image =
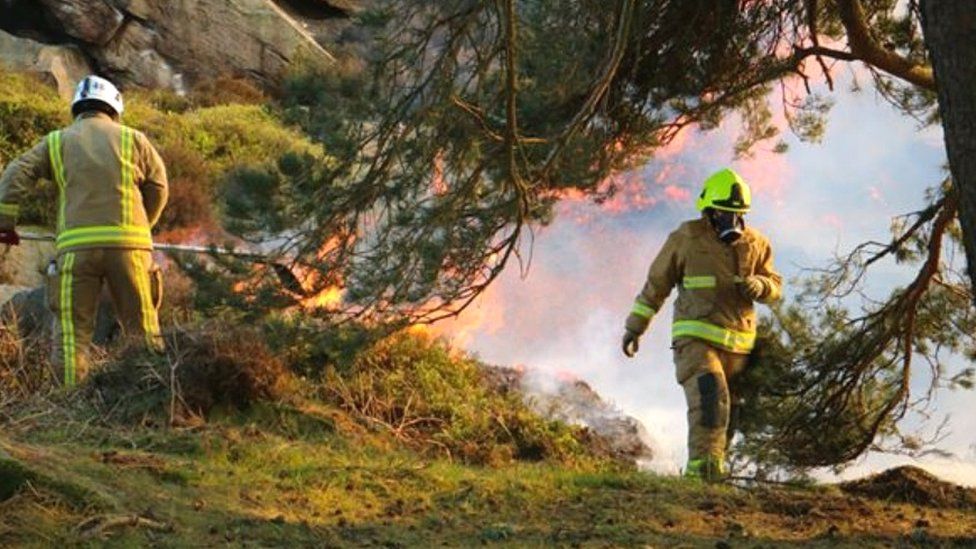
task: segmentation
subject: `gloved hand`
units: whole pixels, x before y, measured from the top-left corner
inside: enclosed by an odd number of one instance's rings
[[[755,275],[736,280],[736,285],[741,295],[752,301],[757,301],[764,295],[766,288],[762,281]]]
[[[0,230],[0,244],[5,244],[15,246],[20,244],[20,238],[16,230],[11,228],[12,229],[8,229]]]
[[[626,331],[623,337],[622,346],[623,353],[628,357],[633,357],[637,352],[639,348],[639,335],[629,331]]]

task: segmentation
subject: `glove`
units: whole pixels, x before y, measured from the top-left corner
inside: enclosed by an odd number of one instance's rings
[[[758,276],[749,276],[736,281],[736,285],[741,295],[752,301],[757,301],[762,298],[766,291],[766,286]]]
[[[623,353],[628,357],[633,357],[637,352],[639,348],[639,335],[629,331],[626,331],[623,337],[622,346]]]
[[[5,245],[15,246],[20,244],[20,238],[18,234],[15,229],[7,229],[3,230],[0,230],[0,244],[7,244]]]

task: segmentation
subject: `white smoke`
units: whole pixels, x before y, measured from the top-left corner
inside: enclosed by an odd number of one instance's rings
[[[621,411],[644,422],[656,456],[648,467],[656,471],[675,474],[685,461],[686,418],[684,396],[675,380],[669,345],[670,305],[658,313],[636,359],[628,360],[619,352],[622,323],[645,276],[648,264],[670,230],[682,220],[698,215],[690,204],[664,200],[638,200],[642,207],[613,213],[577,203],[536,238],[532,269],[525,281],[515,272],[507,272],[470,313],[492,319],[490,330],[466,323],[464,314],[457,325],[465,332],[465,346],[493,364],[527,364],[547,374],[537,381],[540,391],[550,390],[547,380],[567,371],[584,380]],[[756,195],[757,210],[747,219],[770,236],[776,250],[778,268],[789,278],[800,274],[803,267],[823,266],[835,253],[867,239],[886,241],[891,217],[918,208],[926,186],[941,180],[945,154],[936,130],[918,132],[913,121],[878,104],[873,96],[837,93],[837,101],[823,146],[810,146],[789,138],[791,151],[774,162],[763,158],[734,166],[763,180],[764,192]],[[956,482],[976,485],[976,456],[972,451],[976,421],[971,412],[972,392],[941,392],[935,415],[952,414],[951,435],[941,447],[956,454],[952,459],[929,457],[920,460],[873,454],[848,469],[843,475],[860,475],[908,462]],[[727,160],[735,129],[706,135],[692,134],[681,151],[670,151],[665,160],[680,180],[662,180],[662,166],[652,163],[644,170],[648,194],[662,193],[665,185],[694,189],[704,176]],[[873,273],[879,289],[889,288],[906,274],[896,267]],[[450,323],[441,328],[451,333]]]

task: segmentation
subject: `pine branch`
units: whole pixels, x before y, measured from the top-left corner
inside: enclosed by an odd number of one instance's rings
[[[846,32],[851,55],[864,62],[905,81],[915,85],[932,91],[936,90],[933,71],[931,66],[918,64],[887,49],[877,42],[872,35],[868,22],[868,18],[863,5],[860,0],[836,0],[839,15]]]

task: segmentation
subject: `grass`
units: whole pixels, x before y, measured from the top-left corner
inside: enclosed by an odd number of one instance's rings
[[[640,472],[615,462],[574,439],[574,428],[531,417],[510,394],[494,395],[484,385],[475,362],[424,336],[402,335],[372,343],[354,353],[337,353],[317,370],[303,364],[304,379],[286,373],[284,364],[273,363],[274,351],[262,345],[254,328],[221,331],[219,335],[173,335],[170,356],[151,358],[125,353],[79,391],[44,391],[0,407],[0,546],[155,546],[464,547],[486,545],[521,547],[714,547],[721,542],[735,547],[943,545],[976,543],[976,511],[892,503],[851,496],[834,487],[755,487],[713,486]],[[172,413],[166,360],[179,365],[182,386],[193,383],[207,408],[190,406],[190,415]],[[246,399],[218,398],[224,379],[242,375],[264,380]],[[527,440],[550,451],[522,457],[517,448]],[[505,459],[484,459],[495,446],[508,448]],[[467,451],[441,451],[460,447],[469,438],[478,444]],[[367,404],[357,396],[368,392],[381,402]],[[281,380],[287,392],[263,390]],[[439,418],[435,421],[410,423],[413,417]],[[307,357],[330,355],[322,350],[301,355]],[[458,404],[459,395],[476,406]]]
[[[0,505],[0,545],[96,544],[173,547],[219,545],[349,547],[365,546],[408,547],[493,545],[626,547],[631,546],[710,546],[721,540],[740,546],[779,546],[801,542],[825,546],[866,546],[923,540],[933,542],[974,541],[974,514],[849,498],[833,488],[747,490],[728,486],[709,486],[633,471],[543,462],[517,462],[499,467],[476,466],[423,455],[394,443],[386,433],[361,428],[341,411],[312,403],[307,408],[274,404],[256,405],[246,412],[231,411],[213,416],[208,424],[190,430],[70,424],[57,426],[41,418],[20,423],[3,445],[38,477]],[[161,529],[126,524],[96,534],[77,527],[88,519],[108,516],[138,516],[165,526]],[[56,471],[58,483],[43,481]]]

